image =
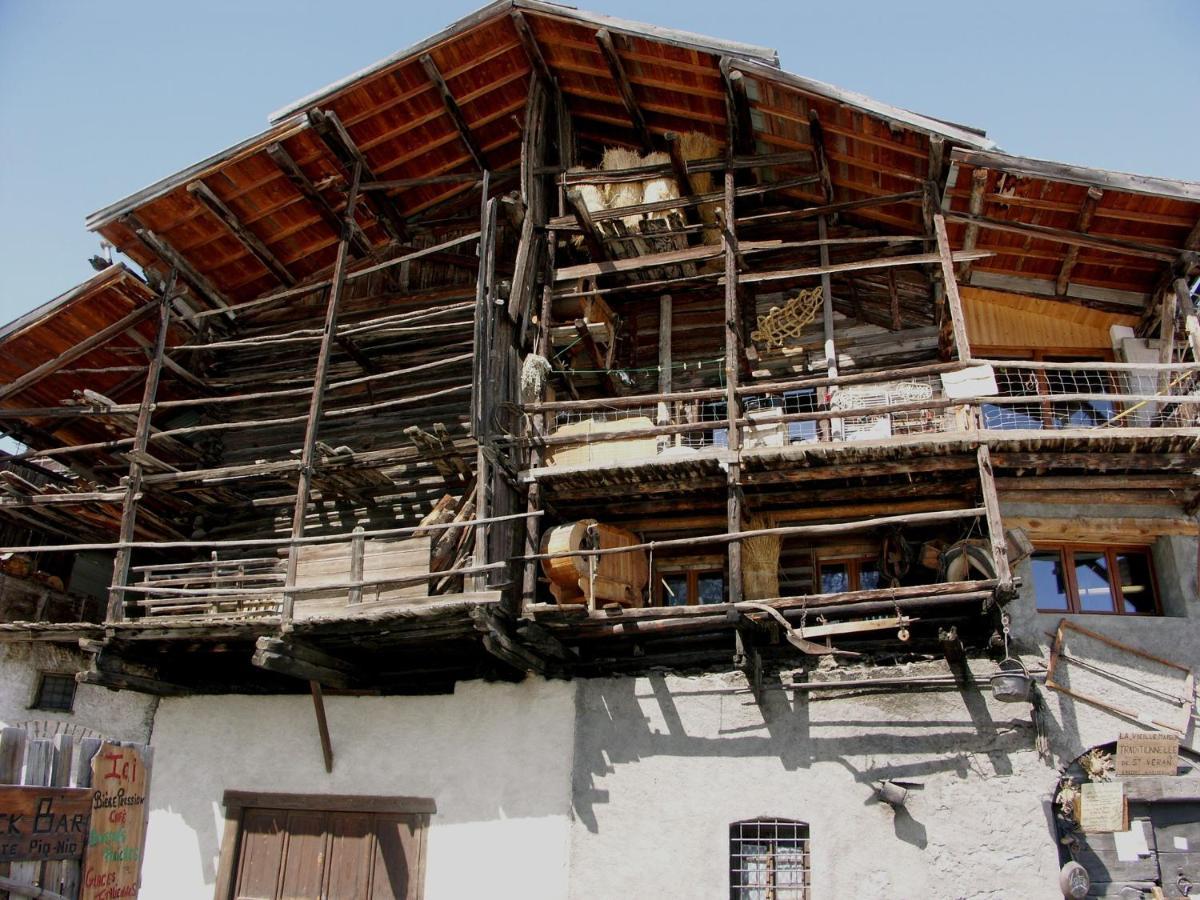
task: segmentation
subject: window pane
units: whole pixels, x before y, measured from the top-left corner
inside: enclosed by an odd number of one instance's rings
[[[1076,550],[1073,554],[1075,575],[1079,596],[1080,610],[1086,612],[1115,612],[1110,575],[1105,554],[1101,552]]]
[[[1058,551],[1036,551],[1031,558],[1034,590],[1038,609],[1050,611],[1065,611],[1069,609],[1068,596],[1064,569],[1062,563],[1062,554]]]
[[[661,579],[662,597],[662,605],[667,606],[679,606],[688,605],[688,581],[686,573],[672,573],[663,575]]]
[[[698,576],[698,591],[700,604],[725,603],[725,581],[722,573],[703,573]]]
[[[37,697],[33,707],[37,709],[70,712],[73,706],[76,684],[74,677],[69,675],[45,673],[41,676]]]
[[[849,583],[849,573],[847,563],[828,563],[820,565],[821,593],[836,593],[850,590]]]
[[[879,588],[881,584],[880,574],[877,560],[862,561],[859,566],[859,590],[871,590]]]
[[[1156,614],[1157,607],[1154,595],[1151,572],[1150,553],[1134,551],[1114,553],[1124,601],[1124,612],[1132,614]]]

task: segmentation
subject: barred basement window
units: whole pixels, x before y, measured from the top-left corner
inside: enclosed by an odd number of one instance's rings
[[[783,819],[760,818],[733,823],[730,827],[730,900],[810,900],[809,828],[806,823]]]
[[[65,712],[72,712],[76,686],[74,675],[45,672],[41,674],[32,708],[36,709]]]

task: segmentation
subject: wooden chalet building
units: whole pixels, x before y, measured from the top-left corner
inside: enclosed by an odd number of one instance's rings
[[[1001,153],[983,131],[907,111],[783,70],[774,51],[526,0],[500,0],[419,43],[273,114],[268,130],[91,215],[86,225],[141,269],[118,262],[0,331],[0,432],[21,443],[0,468],[0,663],[5,672],[0,718],[35,741],[70,728],[150,743],[155,750],[142,897],[223,897],[1059,897],[1059,866],[1079,860],[1099,897],[1200,885],[1200,800],[1192,719],[1200,630],[1197,589],[1200,483],[1200,332],[1191,289],[1200,269],[1200,184],[1088,169]],[[1179,737],[1179,774],[1125,782],[1129,818],[1145,849],[1131,858],[1112,834],[1079,833],[1062,792],[1092,751],[1139,730]]]

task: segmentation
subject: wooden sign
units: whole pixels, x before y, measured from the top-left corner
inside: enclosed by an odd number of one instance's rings
[[[1116,762],[1116,774],[1121,775],[1173,775],[1177,773],[1179,747],[1180,741],[1177,735],[1155,732],[1122,733],[1117,741]]]
[[[148,762],[137,747],[117,745],[105,742],[92,761],[92,816],[83,868],[83,885],[79,900],[111,900],[115,898],[133,898],[137,896],[143,852],[147,810]]]
[[[1080,830],[1086,833],[1121,832],[1128,830],[1127,815],[1123,782],[1089,782],[1081,785],[1080,789],[1079,820]]]
[[[82,857],[86,843],[92,792],[86,789],[2,785],[0,789],[0,862],[62,860]]]

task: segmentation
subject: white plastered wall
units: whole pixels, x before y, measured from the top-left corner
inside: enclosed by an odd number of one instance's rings
[[[311,698],[303,696],[213,696],[162,700],[154,725],[155,766],[150,793],[151,810],[142,893],[143,897],[212,898],[223,821],[222,796],[225,789],[304,794],[360,794],[433,798],[437,807],[427,835],[425,900],[477,897],[561,898],[566,896],[575,685],[530,679],[518,685],[461,682],[453,695],[418,697],[325,697],[335,759],[333,774],[324,772]]]
[[[1058,854],[1043,806],[1058,773],[1037,757],[1028,705],[996,703],[988,691],[909,692],[841,697],[794,695],[775,684],[756,705],[739,674],[685,678],[669,676],[581,681],[577,730],[570,896],[579,900],[604,897],[725,898],[729,896],[729,824],[762,815],[804,821],[811,826],[813,897],[1057,898]],[[873,783],[885,779],[917,783],[900,813],[875,799]]]
[[[77,648],[46,642],[0,643],[0,726],[23,726],[30,738],[48,738],[61,731],[80,737],[100,737],[123,741],[146,742],[150,736],[156,701],[153,697],[126,691],[118,692],[92,685],[78,684],[72,713],[31,709],[41,672],[72,674],[86,667],[83,655]]]

